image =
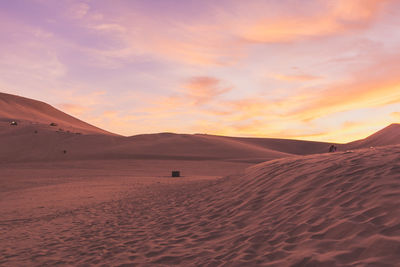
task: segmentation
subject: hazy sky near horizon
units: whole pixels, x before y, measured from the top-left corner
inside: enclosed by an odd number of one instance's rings
[[[0,91],[41,100],[83,120],[110,131],[126,135],[157,132],[202,133],[226,135],[292,138],[344,142],[362,138],[391,123],[400,122],[400,1],[392,0],[279,0],[251,1],[231,0],[211,1],[179,0],[112,0],[58,0],[0,0]]]

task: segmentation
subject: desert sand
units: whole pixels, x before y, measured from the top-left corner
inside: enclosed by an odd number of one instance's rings
[[[124,137],[104,131],[72,117],[42,102],[0,93],[0,266],[164,266],[168,265],[183,266],[395,266],[400,260],[400,126],[392,125],[365,139],[347,144],[337,144],[339,151],[335,153],[326,153],[330,144],[294,140],[259,138],[241,138],[205,135],[186,135],[169,133],[153,134]],[[170,178],[171,170],[180,170],[184,177]],[[10,121],[18,121],[17,126],[10,125]],[[51,121],[57,123],[57,127],[50,126]]]

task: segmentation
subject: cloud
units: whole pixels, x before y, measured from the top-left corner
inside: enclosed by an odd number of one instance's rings
[[[242,18],[238,20],[237,35],[244,40],[248,42],[261,43],[272,43],[291,42],[316,37],[334,35],[361,29],[365,29],[375,18],[385,4],[391,2],[387,0],[338,0],[336,1],[315,1],[314,4],[317,8],[316,14],[309,14],[299,15],[288,13],[284,13],[279,16],[271,18]]]
[[[371,64],[352,73],[349,78],[335,83],[322,84],[316,87],[293,90],[292,94],[280,99],[269,98],[268,95],[261,96],[245,97],[230,100],[218,98],[218,89],[215,94],[209,93],[205,95],[214,95],[218,101],[209,101],[206,109],[194,105],[185,107],[183,111],[208,119],[199,119],[190,127],[196,132],[204,132],[233,135],[262,136],[323,140],[350,141],[354,139],[361,138],[390,122],[387,118],[379,120],[375,118],[374,122],[364,121],[355,121],[354,117],[347,118],[340,126],[333,123],[323,126],[325,118],[332,120],[338,114],[382,107],[400,102],[400,55],[390,54],[375,54]],[[211,79],[206,82],[196,82],[192,84],[206,84],[211,88],[218,84],[215,80]],[[185,104],[184,98],[173,98],[173,105],[179,105],[179,99]],[[396,118],[400,118],[399,113],[395,112],[390,115]],[[192,98],[187,95],[185,101],[195,103],[187,100]]]
[[[400,120],[400,112],[393,112],[389,115],[392,115],[390,116],[396,119],[396,120]]]
[[[121,25],[116,23],[111,23],[107,24],[106,23],[102,24],[99,24],[89,27],[95,30],[109,32],[115,32],[120,33],[122,34],[127,32],[127,29]]]
[[[56,80],[64,76],[67,72],[68,68],[60,59],[55,46],[55,38],[54,34],[39,27],[25,24],[7,15],[0,14],[0,24],[8,26],[6,27],[0,27],[0,36],[8,41],[0,42],[0,70],[2,74],[0,78],[0,82],[9,84],[15,87],[23,83],[28,86],[41,83],[42,87],[47,81]]]
[[[202,105],[211,101],[225,93],[229,92],[233,88],[225,87],[221,86],[221,81],[213,77],[208,77],[205,76],[201,77],[193,77],[183,86],[185,90],[184,97],[195,105]]]
[[[159,29],[165,26],[147,22],[147,18],[142,18],[143,22],[136,18],[140,21],[130,21],[123,24],[101,24],[89,27],[103,33],[107,30],[110,34],[113,33],[113,37],[119,39],[119,45],[111,49],[89,49],[94,56],[121,59],[132,58],[136,56],[146,56],[163,60],[191,65],[213,65],[222,66],[235,64],[244,56],[242,43],[231,40],[230,36],[210,28],[202,25],[196,26],[195,25],[189,26],[176,23],[166,32],[160,32]],[[168,21],[164,24],[170,24]]]
[[[176,90],[173,95],[162,97],[153,101],[153,107],[147,109],[148,112],[153,113],[157,113],[161,112],[165,114],[175,115],[183,109],[187,113],[194,112],[203,113],[197,109],[203,109],[208,110],[210,106],[212,106],[219,102],[222,95],[231,91],[232,87],[223,85],[222,81],[214,77],[202,76],[196,76],[187,80],[182,84],[180,89]]]
[[[62,103],[57,106],[63,111],[74,116],[80,117],[91,110],[89,107],[71,103]]]
[[[306,74],[294,74],[290,75],[278,74],[273,74],[272,77],[278,80],[292,82],[304,82],[308,81],[317,80],[321,78],[322,77]]]
[[[177,14],[161,15],[155,21],[152,15],[147,13],[139,3],[132,2],[123,9],[119,8],[119,17],[106,10],[94,16],[95,12],[85,3],[78,3],[72,6],[74,17],[80,19],[83,26],[91,30],[106,34],[118,44],[104,48],[85,47],[86,51],[105,65],[113,65],[112,61],[132,59],[138,56],[147,56],[161,60],[197,66],[227,66],[234,65],[247,57],[249,48],[253,45],[259,43],[277,43],[302,41],[324,36],[333,36],[367,28],[376,18],[384,6],[392,0],[349,0],[327,1],[315,0],[299,11],[291,1],[281,3],[280,8],[274,9],[279,1],[256,1],[252,3],[237,1],[226,3],[220,3],[206,2],[202,7],[204,12],[194,16],[189,16],[188,6],[182,6],[182,12]],[[151,8],[157,8],[159,4],[154,4]],[[275,10],[267,14],[265,10]],[[307,6],[312,11],[307,11]],[[307,77],[296,77],[299,79]]]
[[[68,16],[74,19],[81,19],[87,15],[89,11],[90,7],[89,4],[82,2],[78,3],[75,3],[70,6],[68,10]]]
[[[118,115],[119,117],[119,112],[114,110],[107,110],[103,112],[102,117],[109,119],[113,119],[117,117]]]
[[[300,103],[294,103],[288,99],[284,102],[291,102],[294,108],[288,108],[286,115],[299,119],[307,121],[322,117],[326,115],[356,109],[372,107],[377,107],[400,102],[400,78],[399,63],[400,54],[389,59],[380,59],[372,65],[359,72],[353,74],[353,78],[346,82],[331,84],[320,90],[316,94],[312,94],[312,90],[304,92],[304,100]]]

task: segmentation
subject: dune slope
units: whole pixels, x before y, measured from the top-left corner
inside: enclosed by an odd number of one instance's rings
[[[203,248],[215,250],[210,256],[213,260],[199,260],[196,264],[210,263],[249,266],[257,265],[271,266],[391,266],[400,260],[400,146],[390,146],[377,149],[366,149],[350,153],[346,152],[330,154],[286,158],[263,163],[249,168],[243,176],[236,178],[228,178],[213,186],[208,193],[202,192],[202,198],[194,200],[196,204],[187,209],[188,214],[192,210],[199,210],[203,217],[189,229],[199,234]]]
[[[269,138],[257,138],[241,137],[237,137],[217,136],[209,135],[209,137],[221,140],[234,140],[234,141],[252,145],[268,149],[290,154],[299,155],[306,155],[322,153],[328,152],[329,148],[332,143],[298,140],[285,139]]]
[[[348,143],[349,144],[347,144],[343,146],[347,149],[370,148],[369,147],[381,146],[392,145],[400,144],[400,124],[391,124],[383,129],[367,137],[367,138]]]
[[[158,179],[153,182],[149,176],[144,184],[132,184],[127,176],[121,191],[111,200],[98,200],[98,203],[71,210],[66,209],[45,215],[42,208],[40,217],[1,221],[5,243],[1,251],[0,263],[35,266],[60,264],[71,265],[86,265],[101,264],[117,266],[164,266],[169,265],[188,266],[391,266],[400,261],[400,146],[388,146],[383,148],[361,150],[350,153],[345,152],[278,159],[250,167],[242,174],[211,181]],[[96,187],[90,186],[91,196],[98,196]],[[81,182],[81,191],[85,188]]]
[[[385,148],[360,150],[352,153],[348,152],[283,159],[260,164],[249,168],[242,181],[230,191],[232,201],[239,199],[236,207],[226,202],[220,206],[231,210],[232,221],[237,222],[252,242],[248,245],[247,253],[241,260],[252,255],[265,255],[257,258],[278,266],[293,264],[297,266],[355,265],[360,266],[389,266],[400,260],[400,146],[390,146]]]
[[[253,145],[229,140],[222,141],[194,135],[172,134],[155,134],[144,136],[138,136],[129,138],[117,136],[103,135],[90,135],[86,134],[78,135],[74,133],[34,127],[24,127],[4,126],[12,129],[0,133],[0,145],[2,149],[0,153],[0,162],[16,162],[62,160],[103,159],[119,160],[124,159],[141,159],[156,160],[160,159],[191,160],[214,160],[237,161],[257,163],[272,159],[290,156],[290,154],[284,153]]]
[[[50,123],[57,123],[57,128],[62,128],[73,132],[77,132],[95,134],[111,134],[111,133],[84,122],[61,111],[43,102],[10,94],[0,93],[0,122],[3,127],[12,121],[16,121],[22,125],[29,126],[36,125],[34,126],[42,128],[45,126],[49,126]]]

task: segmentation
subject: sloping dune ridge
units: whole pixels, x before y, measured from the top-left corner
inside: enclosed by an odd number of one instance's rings
[[[7,129],[0,133],[0,144],[3,148],[0,152],[0,159],[4,162],[51,161],[69,160],[98,159],[118,160],[123,159],[144,159],[153,160],[160,159],[191,160],[219,160],[252,162],[256,163],[272,159],[290,156],[290,154],[232,140],[222,141],[216,138],[205,136],[182,134],[153,134],[146,137],[141,136],[127,137],[104,135],[76,134],[71,132],[61,131],[54,129],[41,129],[29,127],[19,126],[3,126]]]
[[[129,179],[124,180],[123,190],[114,198],[95,203],[78,206],[73,209],[69,206],[59,207],[56,211],[17,220],[1,220],[2,237],[1,262],[7,266],[18,265],[75,265],[152,266],[178,265],[183,266],[395,266],[400,260],[400,207],[399,203],[400,187],[400,146],[388,146],[380,148],[330,154],[292,157],[274,160],[250,167],[244,173],[217,180],[200,180],[184,181],[165,179],[154,180],[148,178],[146,183],[132,184]],[[97,192],[102,183],[97,180]]]
[[[400,124],[391,124],[385,128],[371,135],[364,139],[351,142],[345,145],[344,147],[348,149],[355,149],[372,147],[379,146],[391,145],[400,144]]]
[[[332,143],[298,140],[285,139],[269,138],[260,138],[238,137],[216,136],[211,136],[222,141],[231,140],[264,148],[281,152],[288,154],[297,155],[306,155],[322,153],[327,152],[329,147]]]
[[[73,132],[77,132],[95,134],[113,134],[101,129],[84,122],[61,111],[44,102],[5,93],[0,93],[0,123],[7,124],[11,121],[24,122],[25,126],[29,125],[32,129],[34,127],[42,129],[45,124],[47,126],[51,123],[57,123],[57,128],[63,128],[66,130],[70,130]]]

